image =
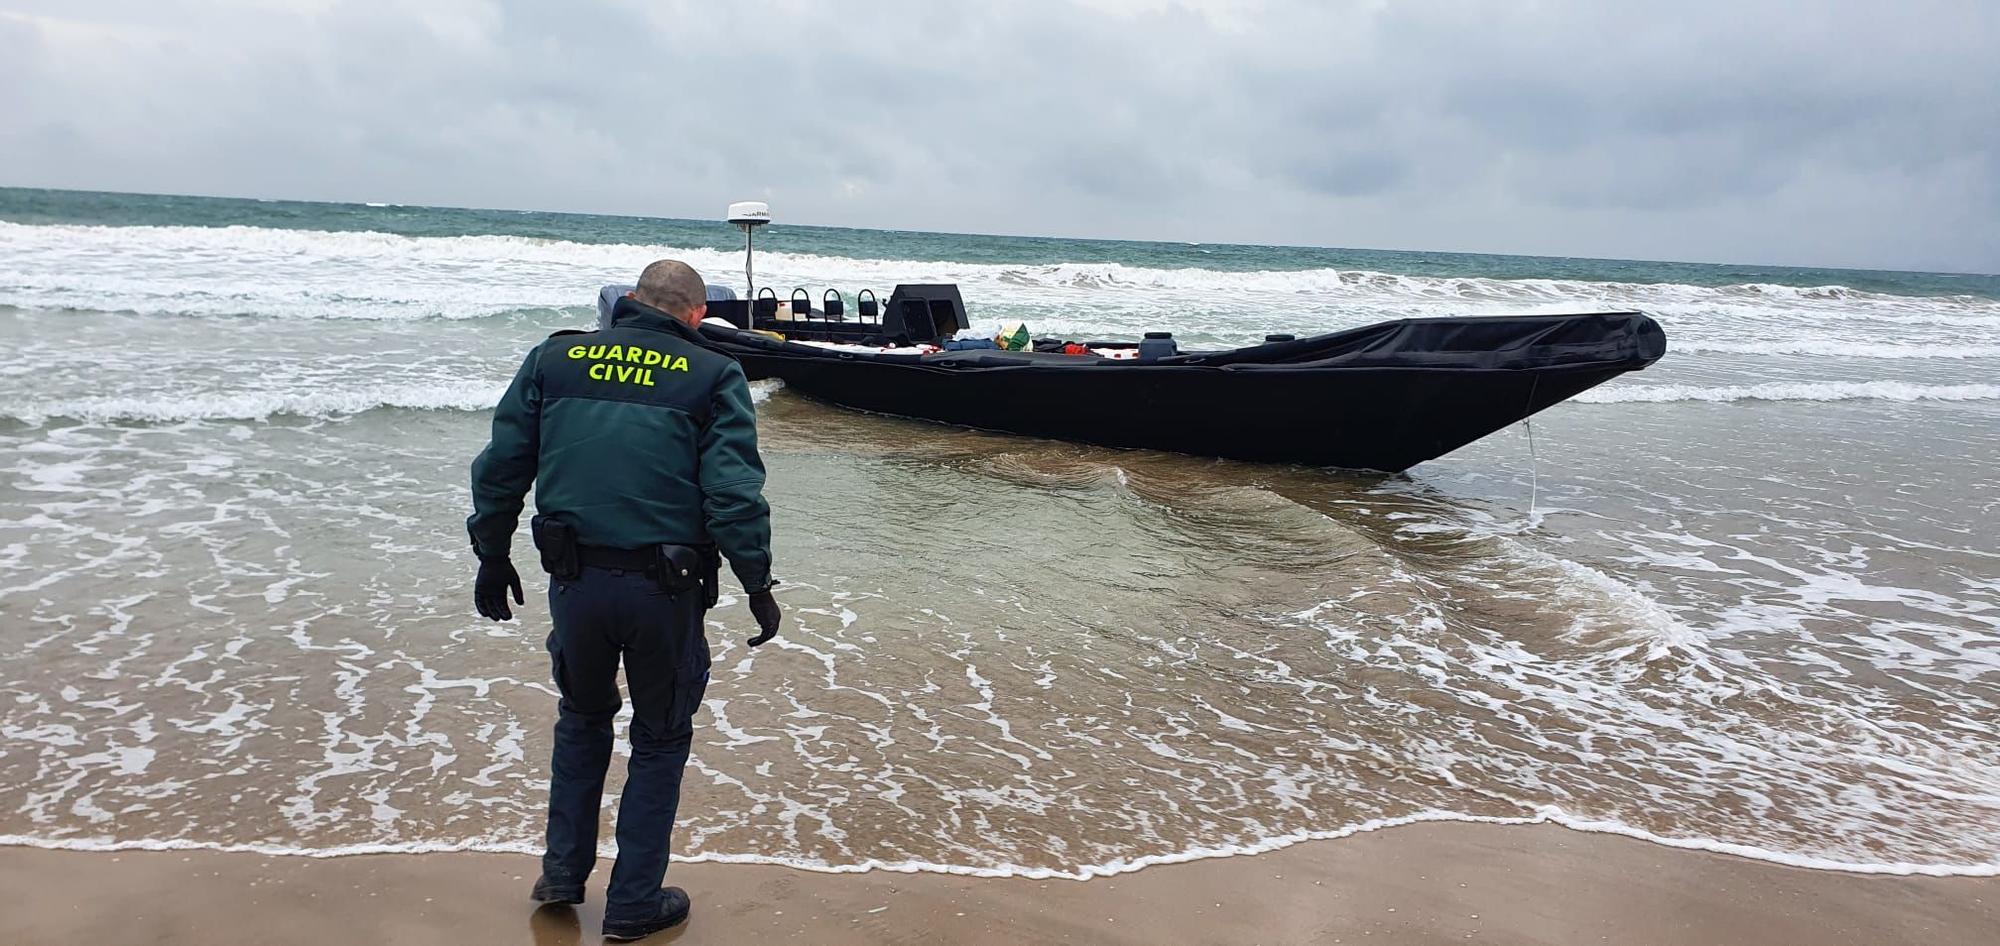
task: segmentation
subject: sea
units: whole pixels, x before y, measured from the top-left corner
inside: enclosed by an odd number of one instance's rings
[[[758,284],[885,295],[899,282],[956,282],[979,330],[1019,320],[1037,335],[1115,341],[1162,328],[1193,349],[1410,317],[1644,309],[1666,328],[1667,357],[1409,473],[1391,476],[1078,446],[852,413],[759,382],[755,390],[788,629],[759,650],[739,592],[708,615],[715,664],[685,789],[675,851],[693,860],[1080,879],[1424,821],[1547,823],[1812,868],[1903,874],[1996,875],[2000,863],[2000,276],[793,227],[780,221],[758,235]],[[553,331],[592,324],[596,291],[668,256],[742,289],[741,235],[721,221],[3,189],[0,213],[0,843],[74,849],[203,848],[303,855],[470,850],[539,853],[553,715],[544,581],[519,538],[530,598],[513,623],[482,622],[471,606],[467,465],[487,439],[490,409],[528,348]]]

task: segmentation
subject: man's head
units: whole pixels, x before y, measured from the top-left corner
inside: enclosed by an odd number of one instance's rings
[[[637,301],[675,316],[693,327],[697,326],[706,312],[707,303],[705,286],[702,279],[692,268],[677,260],[660,260],[652,263],[643,270],[633,295]]]

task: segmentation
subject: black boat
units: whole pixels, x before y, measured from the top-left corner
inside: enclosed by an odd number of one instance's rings
[[[863,299],[861,319],[849,320],[839,310],[813,313],[809,301],[782,320],[772,319],[773,299],[711,306],[711,312],[773,332],[740,331],[714,318],[702,323],[703,335],[742,364],[751,380],[779,378],[790,391],[847,408],[1003,432],[1126,448],[1145,448],[1235,459],[1397,472],[1454,450],[1628,371],[1643,369],[1665,354],[1665,334],[1654,320],[1639,312],[1407,319],[1306,338],[1273,335],[1263,344],[1222,351],[1159,354],[1160,340],[1134,344],[1094,343],[1061,351],[962,350],[926,354],[807,344],[792,339],[880,344],[945,341],[967,324],[954,286],[907,286],[892,296],[886,314]]]

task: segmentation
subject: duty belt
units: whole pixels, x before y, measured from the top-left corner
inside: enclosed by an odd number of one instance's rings
[[[659,557],[656,548],[632,549],[579,545],[575,547],[578,566],[644,572],[650,571],[658,565]]]
[[[714,545],[664,544],[633,549],[587,545],[577,542],[574,528],[563,521],[547,515],[538,515],[531,520],[531,531],[545,571],[560,581],[576,580],[585,568],[601,568],[641,574],[653,579],[663,593],[674,594],[701,589],[706,607],[713,607],[719,597],[719,577],[720,557]]]
[[[579,545],[574,546],[576,568],[604,568],[643,574],[654,580],[662,591],[671,594],[700,590],[703,608],[713,607],[719,599],[719,555],[713,546],[688,546],[669,544],[639,549],[628,549]]]

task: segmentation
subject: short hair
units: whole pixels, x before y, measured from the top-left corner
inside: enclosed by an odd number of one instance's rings
[[[635,295],[639,302],[680,318],[686,318],[698,307],[706,305],[706,291],[704,282],[697,272],[686,264],[677,260],[663,259],[649,264],[640,275]]]

